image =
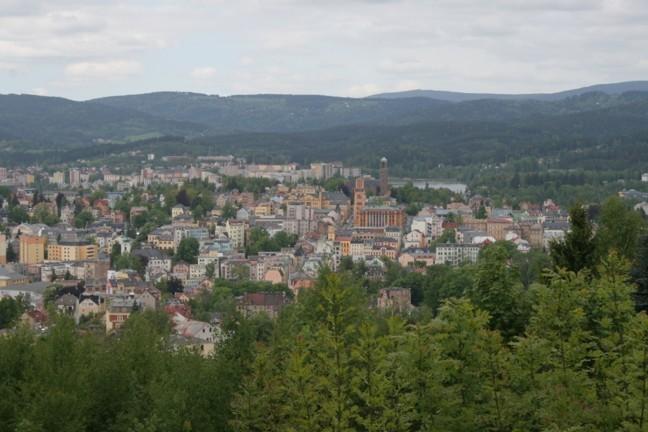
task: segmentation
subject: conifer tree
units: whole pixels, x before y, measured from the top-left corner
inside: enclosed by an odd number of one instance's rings
[[[458,431],[479,431],[485,428],[495,430],[505,430],[509,422],[506,413],[508,411],[503,382],[506,375],[501,350],[501,341],[496,332],[492,332],[487,328],[489,320],[488,314],[474,307],[467,299],[449,300],[441,310],[440,319],[443,322],[432,340],[440,346],[441,358],[447,360],[450,370],[444,384],[446,388],[443,415],[436,418],[435,425],[439,430]]]
[[[635,432],[643,432],[648,431],[648,316],[644,311],[634,317],[630,327],[629,338],[632,349],[629,367],[629,406],[623,424],[624,430]]]
[[[402,362],[404,341],[402,337],[404,331],[402,323],[397,317],[393,317],[388,321],[389,331],[387,335],[379,335],[375,323],[363,323],[360,327],[358,341],[355,345],[352,353],[354,364],[354,375],[352,379],[352,388],[358,407],[354,420],[362,431],[409,431],[413,416],[414,405],[413,395],[409,388]]]
[[[628,282],[628,263],[615,252],[612,252],[609,257],[602,262],[598,272],[601,276],[594,282],[595,294],[599,304],[598,311],[598,334],[596,340],[594,375],[597,380],[598,397],[603,407],[601,427],[607,428],[619,427],[622,419],[629,410],[629,372],[630,342],[628,336],[629,329],[634,313],[634,309],[630,294],[635,290]]]
[[[341,432],[352,431],[351,421],[356,412],[352,402],[350,380],[352,375],[351,370],[351,355],[349,341],[352,329],[349,323],[353,309],[345,307],[345,301],[347,297],[337,278],[333,275],[328,278],[322,294],[322,310],[325,314],[324,323],[317,330],[316,337],[321,347],[315,353],[315,367],[322,372],[321,380],[322,401],[321,405],[322,427],[333,432]]]
[[[509,263],[510,255],[504,245],[494,244],[486,247],[481,254],[477,270],[475,284],[468,291],[468,296],[477,307],[489,313],[491,328],[498,330],[508,339],[523,332],[528,316],[528,305],[525,293],[516,270]]]
[[[312,354],[308,344],[312,342],[312,337],[306,328],[304,335],[303,333],[296,338],[294,348],[289,355],[282,383],[281,397],[284,402],[281,406],[281,412],[284,422],[282,429],[287,431],[318,430],[319,428],[321,399],[319,389],[319,373],[315,370],[312,360]]]
[[[440,359],[440,351],[437,344],[432,343],[432,323],[417,323],[410,326],[405,336],[405,354],[402,360],[402,366],[408,373],[408,380],[414,402],[412,417],[412,430],[433,430],[433,426],[437,421],[437,416],[441,414],[441,409],[443,402],[449,400],[444,396],[445,389],[442,385],[449,370],[448,364]]]
[[[601,207],[599,228],[596,235],[597,244],[600,256],[606,256],[609,252],[614,251],[618,253],[624,258],[630,260],[634,259],[637,249],[638,241],[645,230],[645,223],[640,213],[631,208],[619,197],[613,196],[605,201]]]
[[[594,239],[593,228],[591,223],[588,218],[585,208],[581,205],[577,204],[570,209],[569,214],[571,227],[564,240],[552,242],[550,246],[550,252],[555,268],[562,268],[575,273],[587,268],[592,269],[596,264],[596,243]]]
[[[534,348],[532,353],[518,352],[518,356],[527,357],[532,354],[540,359],[535,379],[537,384],[531,390],[537,394],[533,398],[539,402],[536,413],[538,426],[545,429],[550,428],[561,430],[573,427],[579,427],[593,421],[597,413],[596,401],[593,383],[589,376],[588,358],[590,345],[583,302],[586,293],[587,281],[584,273],[575,274],[564,270],[549,276],[549,284],[539,289],[537,302],[528,330],[528,337],[532,341],[520,344],[520,349]]]
[[[276,425],[279,424],[277,398],[279,388],[272,367],[269,362],[269,356],[267,352],[262,352],[257,357],[252,372],[244,379],[236,396],[233,400],[231,406],[233,417],[230,423],[234,431],[247,432],[263,432],[275,430]]]

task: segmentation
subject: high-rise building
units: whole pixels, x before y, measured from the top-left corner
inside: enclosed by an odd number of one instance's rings
[[[229,219],[226,223],[226,232],[230,240],[231,244],[234,249],[240,249],[245,247],[245,240],[247,228],[247,223],[243,221]]]
[[[360,177],[356,179],[354,191],[354,202],[353,206],[354,212],[354,226],[362,226],[362,211],[366,204],[365,182],[364,178]]]
[[[71,169],[69,172],[69,181],[71,186],[80,186],[81,184],[81,174],[80,170],[76,169]]]
[[[7,244],[6,237],[4,234],[0,234],[0,265],[6,264],[7,262],[6,254],[7,252]]]
[[[65,173],[61,171],[55,171],[50,178],[50,183],[56,184],[59,185],[64,185],[65,183]]]
[[[390,194],[389,182],[388,173],[388,161],[386,157],[382,157],[380,161],[379,176],[379,185],[380,191],[379,191],[382,196],[389,196]]]
[[[19,260],[21,264],[38,264],[44,262],[46,238],[37,236],[21,235],[20,238],[20,245]]]
[[[311,175],[315,178],[321,180],[325,180],[330,178],[340,173],[340,169],[342,168],[342,164],[339,162],[334,162],[330,163],[324,162],[318,162],[316,163],[311,163]]]

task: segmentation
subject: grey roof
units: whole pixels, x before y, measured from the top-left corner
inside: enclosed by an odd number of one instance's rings
[[[75,306],[78,302],[78,298],[73,295],[69,294],[65,294],[54,301],[56,305],[71,306]]]
[[[45,290],[51,284],[48,282],[35,282],[30,284],[18,285],[12,285],[1,288],[0,287],[0,291],[14,291],[27,292],[35,294],[42,294]]]
[[[567,221],[552,221],[550,222],[545,222],[543,226],[544,226],[545,229],[550,230],[562,230],[566,231],[570,229],[570,223]]]
[[[168,257],[159,250],[154,248],[140,248],[132,251],[131,255],[150,259],[154,258],[159,259],[163,259]]]
[[[334,191],[332,192],[326,192],[325,195],[328,201],[335,204],[341,204],[350,202],[350,198],[346,196],[343,192],[339,191]]]
[[[19,277],[20,275],[6,267],[2,266],[0,266],[0,278],[12,278]]]

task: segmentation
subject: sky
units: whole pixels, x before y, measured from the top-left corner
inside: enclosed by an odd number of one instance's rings
[[[593,84],[648,79],[648,0],[130,0],[0,0],[0,93],[26,93],[82,100],[104,96],[162,91],[188,91],[222,95],[260,93],[321,94],[362,97],[376,93],[414,89],[512,93],[551,92]]]

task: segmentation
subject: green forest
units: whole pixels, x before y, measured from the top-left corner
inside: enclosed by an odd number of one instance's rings
[[[378,285],[364,277],[361,265],[344,266],[337,274],[323,268],[315,288],[305,291],[273,321],[263,315],[244,318],[234,309],[233,292],[248,287],[216,283],[212,298],[204,300],[222,313],[225,339],[209,358],[173,347],[168,318],[162,313],[140,312],[131,317],[122,332],[110,336],[79,330],[65,317],[57,319],[46,333],[37,335],[23,328],[0,338],[0,431],[537,431],[648,431],[648,317],[640,300],[648,288],[648,241],[642,236],[643,222],[613,199],[603,206],[596,230],[581,206],[571,209],[573,228],[564,243],[554,244],[549,255],[520,256],[505,242],[485,247],[477,264],[456,268],[434,266],[419,274],[389,265],[384,286],[412,287],[415,310],[380,310],[373,306]]]

